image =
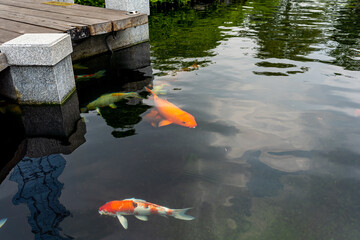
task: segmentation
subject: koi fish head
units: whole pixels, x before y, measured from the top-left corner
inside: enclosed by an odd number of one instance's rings
[[[109,202],[100,207],[98,211],[100,215],[111,215],[115,214],[114,210],[111,205],[111,202]]]
[[[191,114],[184,112],[184,114],[181,114],[179,117],[179,122],[176,123],[179,124],[179,125],[191,128],[195,128],[197,125],[197,124],[194,117]]]

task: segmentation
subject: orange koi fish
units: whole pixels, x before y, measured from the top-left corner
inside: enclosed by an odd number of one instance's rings
[[[154,96],[155,109],[145,116],[145,119],[151,122],[152,126],[157,127],[165,126],[174,123],[183,126],[191,128],[196,128],[197,124],[194,117],[190,114],[182,110],[178,107],[164,99],[159,98],[155,93],[146,87],[144,88]]]
[[[117,217],[120,222],[125,229],[129,228],[127,220],[123,215],[134,215],[138,219],[143,221],[147,221],[149,215],[158,215],[166,217],[171,216],[178,219],[185,220],[192,220],[195,218],[184,213],[191,208],[179,209],[172,209],[151,203],[144,200],[132,198],[130,199],[126,199],[119,201],[112,201],[108,202],[99,208],[99,214],[103,215],[107,215]]]

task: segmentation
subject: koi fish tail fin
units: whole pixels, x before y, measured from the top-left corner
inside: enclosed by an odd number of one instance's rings
[[[99,71],[94,74],[94,78],[100,78],[104,76],[105,76],[106,70],[101,70]]]
[[[191,220],[195,219],[195,217],[185,214],[187,213],[185,212],[192,208],[185,208],[183,209],[173,209],[173,217],[178,219],[185,220]]]

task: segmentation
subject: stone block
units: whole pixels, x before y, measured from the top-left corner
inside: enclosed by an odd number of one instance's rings
[[[133,70],[138,69],[149,66],[151,65],[150,56],[150,43],[148,42],[144,42],[130,47],[119,50],[114,52],[111,59],[111,67],[119,69],[129,69]]]
[[[56,34],[25,34],[20,36],[1,45],[0,48],[1,52],[5,53],[9,65],[14,66],[34,65],[39,66],[53,66],[59,62],[67,56],[72,53],[72,45],[70,37],[68,34],[58,33],[60,34],[54,33]]]
[[[150,8],[149,1],[151,0],[105,0],[105,4],[106,8],[119,10],[128,11],[137,11],[140,13],[145,13],[148,15],[150,15]]]
[[[74,73],[73,73],[71,57],[70,54],[54,66],[11,66],[10,70],[15,91],[19,102],[23,103],[36,104],[46,103],[49,104],[57,104],[62,102],[75,88]]]

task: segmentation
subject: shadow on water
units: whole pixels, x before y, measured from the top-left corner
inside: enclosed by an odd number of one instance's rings
[[[59,201],[63,185],[58,180],[66,164],[66,160],[59,154],[69,154],[85,142],[84,136],[86,131],[85,126],[80,116],[78,98],[76,92],[62,105],[41,105],[37,106],[27,105],[16,105],[21,111],[15,115],[15,121],[11,116],[4,119],[12,121],[5,125],[8,129],[3,132],[10,134],[7,150],[6,159],[2,159],[2,166],[0,172],[1,182],[8,174],[14,168],[9,178],[18,184],[18,192],[13,198],[13,204],[18,205],[23,203],[27,205],[30,211],[30,216],[28,216],[28,221],[35,236],[35,239],[73,239],[70,237],[65,237],[61,236],[61,231],[58,226],[63,219],[71,214]],[[3,115],[0,115],[0,119],[3,119]],[[10,105],[6,105],[8,110]]]

